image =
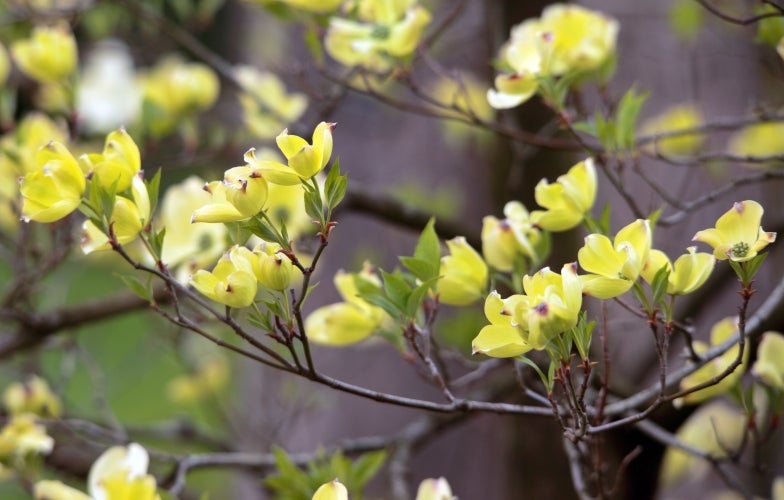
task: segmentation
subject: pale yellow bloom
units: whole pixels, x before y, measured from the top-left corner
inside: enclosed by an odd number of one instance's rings
[[[68,25],[62,23],[55,26],[39,26],[34,28],[30,38],[16,41],[11,45],[11,53],[20,70],[28,76],[42,83],[61,81],[67,77],[75,70],[77,62],[77,48],[75,39]]]
[[[235,245],[221,257],[213,271],[199,270],[191,277],[191,283],[194,288],[207,297],[215,301],[234,308],[241,308],[249,306],[255,298],[257,290],[257,283],[255,267],[256,258],[249,249]]]
[[[677,431],[676,437],[681,441],[705,452],[716,458],[726,457],[734,453],[742,443],[746,427],[746,418],[740,410],[721,401],[716,401],[698,408]],[[677,483],[688,477],[693,481],[703,477],[711,468],[709,463],[685,451],[671,447],[665,452],[659,477],[659,485],[666,486]]]
[[[538,204],[548,210],[544,211],[532,211],[531,216],[531,223],[550,231],[566,231],[578,225],[582,220],[585,214],[590,211],[595,201],[597,186],[597,178],[593,158],[588,158],[572,167],[567,173],[558,177],[556,183],[550,184],[546,179],[542,179],[535,188],[535,197]]]
[[[315,343],[334,346],[342,346],[359,342],[367,338],[378,329],[390,318],[382,309],[367,302],[358,295],[356,280],[363,280],[375,286],[380,287],[382,283],[367,262],[360,273],[348,273],[339,269],[334,278],[334,284],[345,301],[321,307],[312,312],[306,319],[305,327],[308,338]]]
[[[149,458],[146,450],[140,445],[136,443],[130,443],[127,447],[117,446],[108,449],[92,464],[88,478],[88,490],[93,500],[159,500],[155,478],[147,473]]]
[[[23,383],[12,383],[6,389],[3,395],[3,403],[8,412],[12,415],[18,415],[26,413],[37,415],[43,417],[59,417],[61,413],[61,404],[60,400],[51,390],[47,382],[43,379],[37,376],[33,376]]]
[[[757,354],[757,359],[752,368],[752,373],[769,386],[784,392],[784,336],[778,332],[769,331],[762,335]]]
[[[231,222],[247,219],[254,216],[260,212],[267,200],[268,188],[267,181],[259,168],[249,165],[233,167],[225,172],[223,181],[215,181],[209,183],[203,188],[213,196],[211,202],[193,211],[190,222]]]
[[[661,113],[645,121],[640,128],[640,133],[646,135],[655,135],[675,132],[697,128],[703,124],[704,119],[699,109],[691,104],[681,104],[666,109]],[[687,156],[696,154],[702,147],[705,139],[703,134],[695,133],[690,133],[660,139],[647,145],[648,150],[655,153],[660,153],[666,156]]]
[[[33,492],[35,500],[92,500],[91,497],[80,491],[65,484],[60,481],[52,480],[43,480],[35,483]]]
[[[765,232],[761,226],[761,220],[764,210],[760,204],[752,200],[747,200],[742,202],[736,202],[731,209],[724,214],[717,220],[715,228],[711,228],[700,231],[693,237],[693,241],[700,241],[708,244],[714,248],[714,255],[719,261],[728,259],[738,262],[746,261],[754,257],[770,243],[776,240],[776,232]]]
[[[481,256],[468,244],[464,237],[457,237],[447,242],[450,255],[442,257],[436,290],[439,296],[439,301],[445,304],[459,306],[471,304],[485,296],[487,288],[488,268]]]
[[[680,385],[680,389],[687,389],[708,381],[722,373],[738,356],[739,346],[735,345],[722,355],[715,358],[691,374],[682,379]],[[725,393],[740,381],[744,371],[744,367],[748,360],[748,349],[746,347],[742,364],[718,383],[675,400],[674,405],[678,407],[684,404],[695,404]],[[700,341],[694,341],[693,346],[696,353],[701,354],[729,339],[738,330],[737,323],[737,317],[727,317],[715,324],[711,330],[710,345]]]
[[[418,488],[417,495],[415,500],[452,500],[455,498],[452,494],[451,488],[448,482],[445,478],[441,477],[437,479],[426,479],[421,482]]]
[[[679,295],[691,293],[704,284],[714,268],[716,259],[713,255],[696,251],[696,247],[692,246],[687,248],[687,254],[682,255],[672,264],[663,252],[657,249],[651,249],[648,258],[642,270],[641,275],[646,282],[651,283],[656,274],[664,266],[670,271],[666,293],[673,295]]]
[[[53,141],[38,150],[35,158],[38,168],[29,173],[21,180],[20,191],[23,199],[22,212],[22,217],[27,223],[31,220],[46,223],[60,220],[78,208],[81,202],[86,186],[85,175],[76,160],[62,143]]]
[[[728,145],[728,152],[734,155],[744,157],[763,158],[771,156],[784,156],[784,143],[781,139],[784,134],[784,122],[760,122],[745,127],[730,138]],[[759,163],[747,163],[745,166],[766,168],[771,167],[778,167],[782,165],[782,160]]]
[[[484,310],[486,317],[491,324],[483,327],[472,342],[472,354],[485,354],[485,355],[499,358],[514,357],[529,351],[532,347],[524,340],[522,331],[518,327],[513,315],[517,305],[523,300],[522,295],[513,295],[503,300],[497,291],[492,291],[485,300]]]
[[[321,485],[312,497],[312,500],[348,500],[348,493],[346,487],[336,479],[328,483]]]
[[[524,295],[515,305],[513,316],[514,321],[522,331],[523,340],[534,349],[544,349],[553,338],[576,325],[582,304],[582,286],[576,272],[576,263],[570,263],[563,266],[560,274],[552,271],[546,267],[532,276],[523,276]]]
[[[272,290],[282,291],[288,288],[291,281],[292,267],[292,261],[280,252],[281,248],[278,244],[266,242],[261,242],[253,251],[258,258],[258,265],[256,269],[256,277],[261,285]]]
[[[45,427],[36,423],[34,416],[30,414],[20,414],[12,417],[0,431],[0,458],[15,457],[19,457],[31,454],[46,454],[50,453],[54,445],[54,439],[47,435]]]
[[[285,130],[277,136],[276,141],[279,148],[286,158],[289,165],[301,179],[310,179],[324,169],[332,155],[333,143],[332,133],[336,125],[335,123],[320,122],[314,130],[311,144],[299,136],[291,135]],[[276,182],[272,178],[270,182]]]
[[[162,260],[171,269],[181,269],[184,273],[178,273],[178,280],[187,282],[187,276],[198,268],[202,268],[215,262],[225,250],[227,229],[224,224],[217,224],[190,222],[191,214],[200,207],[208,204],[211,200],[210,194],[203,189],[205,181],[195,176],[190,176],[183,181],[168,188],[163,197],[156,220],[159,229],[165,226],[166,232],[162,252]]]
[[[105,190],[113,189],[118,193],[123,192],[131,186],[132,180],[141,171],[141,158],[139,149],[132,137],[122,127],[107,135],[102,153],[98,154],[83,154],[79,159],[83,169],[87,170],[91,176],[96,177]]]
[[[537,255],[535,246],[541,236],[539,230],[530,221],[528,212],[520,202],[512,201],[506,204],[504,208],[505,218],[500,220],[493,216],[487,216],[483,218],[483,226],[481,234],[483,255],[487,263],[499,271],[508,272],[512,271],[516,260],[523,256],[534,262],[539,262],[541,256]]]
[[[591,234],[585,237],[585,244],[578,252],[578,260],[582,268],[592,274],[580,276],[584,294],[603,299],[607,299],[619,296],[630,289],[639,276],[648,258],[651,246],[652,235],[648,220],[639,219],[620,230],[612,243],[606,236],[598,234]]]
[[[215,356],[199,364],[195,373],[178,376],[170,381],[167,386],[167,394],[172,402],[184,404],[196,402],[219,394],[226,386],[229,379],[230,369],[228,361],[222,356]]]
[[[150,204],[149,195],[140,171],[131,181],[131,198],[121,195],[116,195],[114,206],[109,223],[115,242],[121,245],[125,245],[135,240],[141,231],[146,227],[150,220]],[[86,220],[83,224],[81,247],[84,253],[88,254],[95,251],[112,249],[109,234],[104,233],[101,228],[96,227],[91,220]]]
[[[303,115],[308,103],[306,95],[301,93],[288,93],[282,81],[273,73],[260,71],[250,66],[238,66],[236,70],[236,75],[244,90],[238,97],[243,110],[244,122],[248,130],[253,136],[263,139],[273,139],[285,125],[283,124],[297,121]]]

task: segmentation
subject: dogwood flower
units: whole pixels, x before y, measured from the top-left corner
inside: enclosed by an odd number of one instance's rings
[[[194,210],[190,222],[231,222],[247,219],[259,213],[266,203],[268,191],[268,184],[260,170],[250,165],[245,165],[231,168],[225,172],[223,181],[214,181],[204,185],[204,190],[212,195],[212,202]]]
[[[258,287],[254,263],[256,258],[249,249],[235,245],[221,257],[212,272],[201,270],[197,271],[191,278],[191,285],[202,294],[215,301],[230,307],[241,308],[249,306],[255,298]]]
[[[670,271],[666,293],[673,295],[681,295],[691,293],[704,284],[714,268],[716,259],[710,253],[696,253],[696,247],[692,246],[687,248],[688,253],[680,256],[673,265],[665,253],[657,249],[651,249],[646,263],[641,271],[641,275],[646,282],[651,284],[657,272],[663,267],[665,267]]]
[[[481,234],[483,255],[487,263],[499,271],[508,272],[512,271],[516,260],[521,256],[526,257],[537,263],[540,257],[536,253],[535,246],[540,237],[540,232],[530,221],[528,212],[520,202],[510,201],[504,207],[505,219],[499,219],[493,216],[487,216],[483,218],[483,226]]]
[[[243,91],[238,96],[243,112],[245,126],[253,136],[263,139],[270,139],[275,137],[284,126],[283,123],[295,122],[302,116],[308,104],[307,97],[300,93],[288,93],[284,84],[274,73],[260,71],[250,66],[238,66],[235,71],[237,78],[241,84]]]
[[[468,243],[464,237],[457,237],[446,242],[451,255],[442,257],[439,274],[440,276],[436,288],[441,303],[459,306],[471,304],[486,294],[488,271],[487,265],[482,258]]]
[[[290,259],[279,252],[281,249],[280,245],[274,243],[262,242],[252,252],[258,257],[258,265],[256,269],[256,276],[260,284],[265,287],[274,290],[281,291],[286,289],[290,285],[293,264]]]
[[[132,178],[131,187],[131,198],[121,195],[117,195],[109,222],[110,227],[114,237],[114,242],[124,245],[134,240],[149,222],[151,206],[147,189],[142,176],[142,171]],[[112,249],[112,245],[109,240],[110,236],[106,234],[90,220],[86,220],[83,224],[81,247],[85,255],[95,251]]]
[[[710,228],[697,232],[693,238],[694,241],[700,241],[708,244],[714,248],[714,255],[719,261],[728,259],[738,262],[746,261],[753,258],[770,243],[776,240],[776,232],[765,232],[761,226],[761,220],[764,210],[760,204],[752,200],[747,200],[742,202],[736,202],[731,209],[724,214],[717,220],[715,228]]]
[[[722,373],[737,357],[740,348],[736,344],[726,352],[710,361],[694,372],[682,379],[680,385],[680,389],[687,389],[712,379]],[[727,392],[732,387],[741,379],[744,370],[742,365],[725,377],[718,383],[687,395],[685,397],[674,400],[674,406],[679,407],[685,404],[694,404],[702,402]],[[710,337],[710,344],[700,341],[694,341],[693,346],[696,353],[700,354],[726,341],[738,330],[737,317],[727,317],[717,323],[712,327]],[[747,363],[748,357],[748,348],[744,353],[743,365]]]
[[[23,199],[22,212],[22,219],[26,222],[32,220],[45,223],[53,222],[62,219],[75,210],[81,204],[82,196],[86,188],[85,175],[76,160],[62,143],[53,141],[38,150],[34,159],[39,167],[23,177],[19,188]]]
[[[640,128],[640,133],[646,135],[655,135],[683,131],[700,127],[704,120],[702,114],[698,108],[691,104],[681,104],[666,109],[661,113],[645,121]],[[647,151],[660,153],[666,156],[687,156],[695,154],[702,148],[705,138],[703,134],[695,133],[677,135],[659,139],[647,146]]]
[[[757,359],[752,368],[752,373],[766,384],[781,391],[784,391],[784,336],[777,332],[768,331],[762,335],[758,349],[757,355]]]
[[[535,188],[535,197],[538,204],[548,210],[544,211],[532,211],[531,216],[531,223],[550,231],[566,231],[578,225],[586,213],[591,210],[595,200],[597,187],[597,178],[593,158],[588,158],[572,167],[567,173],[558,177],[556,183],[550,184],[546,179],[542,179]]]
[[[348,500],[348,493],[346,487],[336,479],[320,486],[313,496],[311,500]]]
[[[29,454],[46,454],[50,453],[54,445],[54,439],[47,435],[45,427],[37,423],[33,415],[29,414],[20,414],[12,417],[0,430],[0,458],[18,457],[22,457]]]
[[[736,156],[760,158],[784,155],[784,146],[780,139],[784,131],[784,123],[772,121],[752,124],[745,127],[732,136],[728,142],[728,152]],[[765,162],[741,163],[747,166],[764,168],[777,167],[783,165],[779,159]]]
[[[451,488],[448,482],[445,478],[441,477],[437,479],[425,479],[420,484],[417,491],[417,495],[415,500],[452,500],[455,498],[452,494]]]
[[[603,299],[607,299],[619,296],[629,290],[639,276],[649,256],[652,236],[648,220],[639,219],[619,230],[612,243],[606,236],[599,234],[591,234],[585,237],[585,244],[578,252],[578,260],[582,268],[592,274],[580,276],[584,294]]]
[[[523,296],[518,294],[502,299],[498,291],[493,291],[486,297],[484,308],[485,316],[491,324],[483,327],[472,342],[472,353],[485,355],[498,358],[514,357],[533,349],[524,339],[523,334],[514,319],[514,312],[518,304],[523,300]]]
[[[300,178],[307,180],[319,173],[328,163],[332,153],[333,145],[332,132],[337,124],[333,123],[321,122],[316,127],[313,133],[312,144],[308,144],[306,140],[296,135],[290,135],[286,129],[276,138],[277,145],[286,158],[289,166],[293,169]]]
[[[107,135],[102,154],[85,154],[80,156],[79,160],[82,168],[88,171],[91,176],[96,176],[104,189],[108,190],[112,188],[118,193],[124,191],[130,187],[132,180],[141,170],[141,161],[139,149],[133,139],[124,129],[120,128]]]
[[[7,411],[12,415],[31,414],[43,417],[59,417],[61,413],[61,404],[60,400],[51,390],[47,382],[43,379],[37,376],[33,376],[23,383],[18,382],[10,384],[6,389],[3,395],[3,403]]]
[[[577,275],[575,263],[564,264],[560,274],[552,271],[546,267],[532,276],[527,275],[523,277],[523,287],[525,293],[516,305],[513,314],[514,321],[522,331],[523,340],[534,349],[544,349],[551,339],[576,325],[582,304],[582,286]]]
[[[73,35],[67,24],[62,23],[54,26],[38,26],[34,28],[29,38],[16,41],[11,47],[11,52],[14,60],[22,72],[26,75],[41,83],[47,83],[60,81],[66,78],[75,70],[77,63],[77,46]]]

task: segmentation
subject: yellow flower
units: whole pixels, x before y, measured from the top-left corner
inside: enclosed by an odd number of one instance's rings
[[[27,414],[13,416],[0,431],[0,458],[15,457],[19,457],[34,453],[37,454],[46,454],[50,453],[54,445],[54,441],[51,437],[47,435],[45,427],[36,423],[34,416]]]
[[[124,129],[120,128],[108,134],[101,154],[84,154],[79,159],[83,168],[89,171],[93,176],[97,176],[99,182],[104,189],[109,190],[114,186],[115,192],[120,193],[131,187],[132,179],[141,171],[141,162],[139,149],[133,139]]]
[[[132,199],[122,195],[116,195],[114,206],[109,223],[114,235],[114,241],[120,245],[124,245],[134,240],[150,221],[150,205],[149,194],[140,171],[132,180],[130,188]],[[91,221],[87,220],[83,224],[81,247],[85,254],[101,250],[110,250],[112,246],[107,235]]]
[[[43,480],[35,483],[34,488],[34,498],[37,500],[92,500],[90,496],[57,480]]]
[[[266,179],[259,169],[253,166],[247,165],[231,168],[225,172],[223,181],[215,181],[207,184],[204,189],[212,195],[212,202],[205,205],[193,211],[191,222],[230,222],[247,219],[259,213],[262,209],[267,200],[268,186]]]
[[[537,263],[541,257],[536,254],[535,246],[540,237],[540,231],[530,222],[528,212],[520,202],[512,201],[506,204],[504,208],[505,219],[500,220],[493,216],[487,216],[483,218],[483,226],[481,235],[483,255],[487,263],[499,271],[506,272],[512,271],[516,260],[523,256]]]
[[[59,417],[61,413],[61,404],[59,398],[53,393],[45,380],[37,376],[33,376],[24,383],[14,383],[9,385],[6,389],[3,395],[3,404],[11,415],[17,415],[28,413],[44,417]]]
[[[673,265],[662,251],[655,249],[651,249],[646,263],[640,274],[646,282],[652,283],[654,276],[663,266],[670,271],[666,293],[673,295],[681,295],[691,293],[704,284],[714,268],[716,258],[709,253],[696,253],[696,247],[692,246],[687,248],[688,253],[679,257]]]
[[[784,143],[780,140],[784,132],[784,122],[760,122],[745,127],[730,138],[728,145],[728,152],[736,156],[762,158],[770,156],[779,156],[784,155]],[[779,160],[761,163],[750,163],[746,165],[764,168],[781,166],[783,162]]]
[[[501,48],[498,59],[507,71],[497,76],[495,82],[497,90],[489,89],[487,96],[489,103],[497,109],[511,108],[523,103],[536,93],[539,87],[538,78],[544,76],[559,76],[569,72],[590,72],[598,69],[612,58],[615,54],[618,25],[617,21],[597,12],[575,5],[553,4],[545,9],[540,18],[526,20],[512,28],[510,38]]]
[[[226,228],[223,224],[189,223],[192,212],[211,201],[211,196],[203,189],[205,181],[195,176],[190,176],[179,184],[173,185],[166,190],[160,205],[159,215],[156,220],[160,227],[167,228],[162,251],[162,260],[171,269],[179,268],[187,275],[182,276],[178,272],[178,280],[183,281],[187,280],[187,276],[199,268],[207,266],[215,262],[225,250]]]
[[[426,479],[421,482],[418,488],[417,495],[415,500],[452,500],[456,497],[453,497],[450,485],[445,478],[441,477],[437,479]]]
[[[320,486],[313,496],[311,500],[348,500],[348,493],[346,487],[336,479]]]
[[[301,179],[310,179],[324,169],[332,155],[333,144],[332,131],[337,124],[333,123],[321,122],[316,127],[313,133],[312,144],[308,144],[306,140],[298,136],[290,135],[286,129],[276,138],[277,145],[286,158],[289,165]]]
[[[535,188],[535,197],[538,204],[548,210],[544,211],[532,211],[531,216],[531,223],[550,231],[566,231],[578,225],[582,220],[585,214],[590,211],[595,201],[597,185],[597,179],[593,158],[589,158],[572,167],[567,173],[558,177],[556,183],[550,185],[546,179],[542,179]]]
[[[457,237],[446,242],[451,255],[442,257],[439,271],[440,277],[437,284],[436,290],[439,296],[439,301],[445,304],[459,306],[471,304],[485,295],[487,287],[488,269],[486,264],[482,258],[467,242],[464,237]]]
[[[255,298],[257,290],[257,282],[254,262],[256,258],[249,249],[235,245],[226,253],[220,259],[212,272],[201,270],[197,271],[191,278],[191,284],[202,294],[215,301],[234,308],[241,308],[249,306]]]
[[[757,355],[757,359],[752,368],[752,373],[768,385],[781,391],[784,391],[784,337],[778,332],[773,332],[769,331],[762,335],[758,349]]]
[[[700,110],[691,104],[681,104],[666,109],[660,114],[645,121],[640,128],[641,133],[647,135],[656,135],[697,128],[703,124],[704,119]],[[647,149],[651,152],[657,152],[667,156],[687,156],[695,154],[702,148],[704,141],[704,135],[697,133],[674,136],[660,139],[647,145]]]
[[[85,176],[76,160],[62,143],[53,141],[38,150],[35,158],[38,168],[24,176],[21,182],[20,191],[23,199],[22,214],[23,220],[27,222],[31,220],[47,223],[59,220],[70,214],[80,205],[86,186]]]
[[[363,280],[377,287],[381,287],[381,281],[372,271],[367,262],[360,273],[347,273],[341,270],[336,273],[334,281],[336,287],[343,298],[344,302],[335,303],[316,309],[306,318],[305,327],[308,338],[315,343],[334,346],[342,346],[359,342],[367,338],[379,328],[389,317],[382,309],[367,302],[358,296],[356,280]]]
[[[130,443],[127,447],[117,446],[108,449],[92,464],[88,477],[88,490],[92,498],[98,500],[159,500],[156,490],[156,482],[153,476],[147,474],[149,457],[145,449],[137,443]]]
[[[337,61],[347,66],[363,66],[375,71],[387,71],[390,66],[389,58],[402,58],[412,53],[418,44],[425,27],[431,20],[430,12],[415,3],[402,12],[394,8],[386,10],[380,7],[376,9],[364,7],[359,9],[360,17],[358,21],[342,18],[332,17],[324,40],[325,50]]]
[[[265,287],[273,290],[282,291],[288,287],[291,281],[292,267],[292,263],[290,259],[279,252],[281,249],[280,245],[274,243],[262,242],[254,250],[254,254],[258,257],[257,278],[260,284]]]
[[[77,49],[76,42],[67,24],[59,24],[51,27],[39,26],[34,28],[30,38],[17,41],[11,47],[12,56],[22,72],[28,76],[42,83],[55,82],[65,79],[75,70],[77,62]]]
[[[582,304],[582,287],[576,272],[576,263],[563,265],[560,275],[546,267],[532,276],[527,275],[523,277],[524,296],[515,304],[513,315],[514,321],[522,331],[523,340],[534,349],[544,349],[552,338],[576,325]]]
[[[218,395],[225,387],[229,378],[229,366],[227,361],[224,357],[214,356],[213,358],[201,363],[195,373],[178,376],[170,381],[167,386],[167,393],[173,403],[188,403],[197,402],[209,397]]]
[[[236,68],[235,73],[243,88],[243,92],[238,97],[243,110],[244,120],[246,127],[253,136],[263,139],[270,139],[275,137],[284,126],[283,123],[294,122],[302,116],[308,104],[306,95],[299,93],[288,93],[282,81],[273,73],[261,72],[251,66],[240,66]]]
[[[696,371],[681,380],[680,389],[686,389],[695,386],[712,379],[722,373],[737,357],[739,350],[739,346],[735,345],[725,353],[712,360]],[[736,369],[718,383],[674,401],[674,406],[679,407],[684,404],[695,404],[725,393],[735,385],[742,377],[748,358],[749,351],[746,347],[744,354],[743,364]],[[696,353],[701,354],[711,348],[723,343],[738,331],[737,322],[737,317],[727,317],[715,324],[711,330],[710,345],[700,341],[694,341],[693,346]]]
[[[693,236],[693,241],[700,241],[708,244],[714,248],[714,256],[720,260],[729,259],[738,262],[746,261],[754,257],[770,243],[775,241],[776,232],[765,232],[761,226],[761,219],[764,211],[761,205],[755,201],[747,200],[742,202],[736,202],[731,209],[724,214],[717,220],[715,228],[711,228],[700,231]]]
[[[746,418],[738,408],[729,406],[726,402],[718,401],[699,407],[677,431],[676,437],[685,444],[692,446],[709,454],[717,459],[732,456],[741,445],[746,427]],[[659,485],[666,486],[680,482],[687,475],[692,481],[704,476],[711,468],[708,462],[685,451],[670,446],[665,452],[659,477]]]
[[[640,274],[649,256],[652,236],[648,220],[639,219],[619,230],[612,244],[606,236],[598,234],[590,234],[585,239],[585,244],[578,252],[578,260],[582,268],[592,274],[580,276],[584,294],[603,299],[607,299],[619,296],[630,289]]]
[[[517,305],[523,300],[523,295],[513,295],[503,300],[497,291],[492,291],[486,299],[484,309],[485,315],[491,324],[482,328],[472,343],[472,354],[485,354],[485,355],[498,358],[515,357],[528,351],[532,348],[524,339],[521,331],[515,322],[513,315]]]

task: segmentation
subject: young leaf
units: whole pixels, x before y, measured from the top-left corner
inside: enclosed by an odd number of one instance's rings
[[[382,271],[381,274],[383,280],[385,292],[390,301],[395,304],[398,310],[405,311],[408,299],[411,293],[411,287],[399,276]]]
[[[339,160],[336,159],[326,179],[324,188],[327,204],[330,209],[334,209],[342,200],[344,198],[347,186],[347,178],[345,175],[341,175],[339,167]]]
[[[670,274],[670,270],[666,266],[662,266],[662,268],[657,271],[651,284],[651,301],[654,307],[658,305],[666,292],[668,284],[668,278]]]
[[[635,142],[635,128],[638,116],[642,106],[648,96],[647,92],[638,95],[636,91],[633,87],[624,94],[619,103],[616,113],[616,140],[618,148],[624,150],[629,150],[633,149]]]
[[[152,290],[149,285],[149,280],[147,285],[143,284],[138,278],[128,275],[120,275],[119,277],[133,293],[142,299],[151,303],[154,302]]]
[[[159,168],[149,181],[145,181],[146,186],[150,202],[150,215],[154,214],[158,203],[160,184],[161,175],[162,169]]]
[[[440,265],[441,252],[439,240],[434,229],[435,219],[431,218],[423,230],[414,251],[413,259],[410,257],[398,257],[402,264],[408,269],[418,278],[423,281],[427,281],[438,276]]]

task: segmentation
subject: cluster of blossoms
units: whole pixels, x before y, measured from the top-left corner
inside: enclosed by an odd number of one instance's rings
[[[542,77],[559,77],[569,74],[589,76],[603,67],[611,64],[615,56],[618,22],[602,14],[577,5],[553,4],[545,9],[540,17],[526,20],[512,28],[510,39],[499,50],[498,62],[503,72],[495,78],[495,89],[489,90],[487,96],[491,105],[497,109],[512,108],[528,100],[539,91]]]

